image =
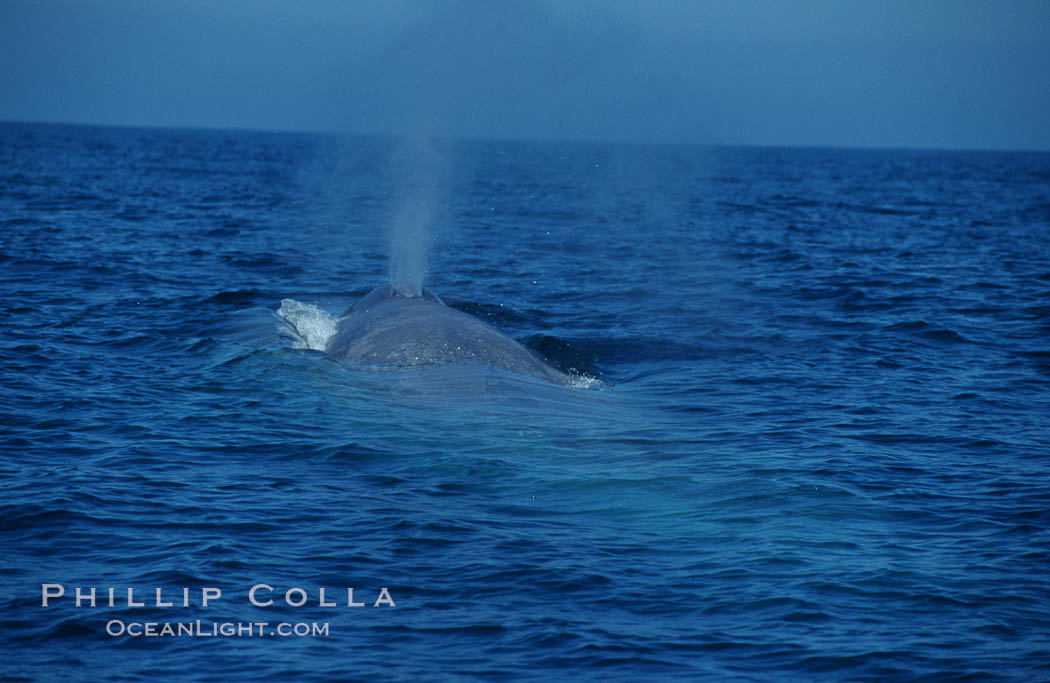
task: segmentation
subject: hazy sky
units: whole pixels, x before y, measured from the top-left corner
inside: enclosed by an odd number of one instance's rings
[[[807,145],[1050,149],[1050,0],[730,0],[380,0],[0,0],[0,120],[437,134],[456,136]]]

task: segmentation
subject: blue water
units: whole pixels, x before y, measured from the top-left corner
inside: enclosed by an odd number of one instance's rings
[[[351,367],[303,345],[275,313],[286,298],[335,314],[387,278],[388,230],[415,191],[396,141],[306,135],[3,124],[0,128],[0,449],[0,674],[11,680],[445,679],[728,680],[1048,679],[1050,669],[1050,154],[598,145],[512,142],[441,142],[436,152],[444,164],[429,216],[429,290],[545,354],[553,365],[602,385],[567,389],[476,367],[385,369]],[[327,636],[131,636],[106,630],[198,620],[205,623],[327,624]],[[271,607],[254,607],[247,594],[256,583],[273,586]],[[98,604],[75,606],[75,588],[97,587]],[[284,591],[300,586],[309,596],[301,608],[284,604]],[[60,584],[66,594],[42,606],[42,584]],[[203,588],[219,588],[222,598],[202,605]],[[345,607],[347,586],[366,607]],[[320,607],[319,587],[337,603]]]

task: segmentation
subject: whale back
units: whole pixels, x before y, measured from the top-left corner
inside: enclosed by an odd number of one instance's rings
[[[409,367],[471,362],[502,369],[560,384],[571,384],[571,378],[550,366],[529,349],[477,318],[448,306],[426,289],[419,297],[406,297],[388,284],[378,287],[351,306],[338,324],[337,330],[327,344],[327,353],[352,363],[366,365]]]

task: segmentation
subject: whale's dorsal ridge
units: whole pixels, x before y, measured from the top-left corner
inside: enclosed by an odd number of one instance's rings
[[[544,362],[536,353],[484,322],[464,312],[449,307],[430,291],[423,288],[420,296],[407,296],[388,283],[376,288],[352,305],[339,321],[336,333],[329,339],[326,350],[332,355],[351,362],[368,365],[441,365],[463,361],[470,361],[542,379],[557,384],[571,384],[571,378]]]

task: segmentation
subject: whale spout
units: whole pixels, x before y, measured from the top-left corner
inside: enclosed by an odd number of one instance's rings
[[[446,305],[428,290],[422,289],[419,296],[407,296],[386,283],[375,289],[352,305],[338,322],[336,332],[328,340],[326,350],[330,355],[359,365],[408,367],[472,362],[563,385],[572,384],[572,378],[549,365],[534,352],[481,320]]]

